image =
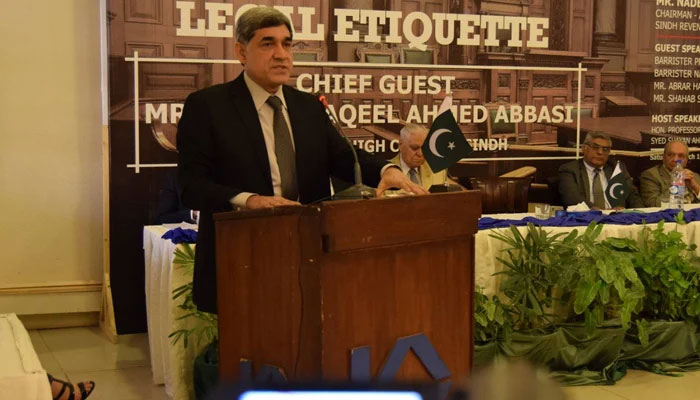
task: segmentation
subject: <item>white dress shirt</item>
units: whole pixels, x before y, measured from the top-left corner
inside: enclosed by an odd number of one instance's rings
[[[294,145],[294,136],[290,122],[285,97],[281,85],[274,94],[271,94],[254,81],[244,71],[244,80],[251,94],[255,107],[257,111],[264,138],[269,162],[274,195],[282,197],[281,179],[279,167],[276,157],[274,135],[274,109],[270,105],[266,103],[268,98],[272,95],[276,95],[281,99],[283,107],[283,114],[287,123],[291,137],[293,147]],[[232,198],[231,201],[234,206],[245,208],[248,198],[257,194],[248,192],[242,192]],[[380,177],[387,168],[395,165],[389,163],[381,169]]]
[[[291,136],[292,146],[294,146],[294,137],[291,125],[289,119],[288,110],[281,85],[274,94],[271,94],[254,81],[244,71],[244,80],[251,94],[259,119],[263,134],[268,157],[271,174],[274,196],[282,196],[281,177],[279,167],[276,157],[275,149],[274,130],[274,110],[271,105],[267,104],[267,100],[270,96],[274,95],[280,98],[283,106],[283,113]],[[233,205],[245,208],[248,198],[256,194],[248,192],[241,192],[232,199]]]

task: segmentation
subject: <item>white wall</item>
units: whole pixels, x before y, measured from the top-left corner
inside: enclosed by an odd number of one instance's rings
[[[99,310],[100,302],[99,284],[102,280],[103,260],[101,83],[100,78],[100,23],[99,0],[24,0],[20,1],[3,1],[0,17],[0,180],[0,313],[15,312],[24,314],[93,311]]]

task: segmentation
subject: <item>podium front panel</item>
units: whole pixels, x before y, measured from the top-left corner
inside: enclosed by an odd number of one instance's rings
[[[325,203],[318,205],[216,215],[217,272],[221,378],[228,380],[326,380],[341,381],[370,379],[424,381],[452,379],[468,375],[472,361],[472,330],[474,239],[481,198],[479,191],[391,199]]]
[[[348,380],[351,374],[349,361],[351,349],[370,346],[370,377],[378,377],[398,339],[424,334],[430,342],[453,376],[461,377],[469,374],[471,364],[472,330],[471,322],[473,274],[467,261],[473,257],[473,246],[467,238],[444,241],[432,241],[375,249],[325,254],[321,273],[323,336],[323,378],[331,380]],[[393,379],[407,381],[432,381],[428,369],[421,362],[414,351],[409,351]]]

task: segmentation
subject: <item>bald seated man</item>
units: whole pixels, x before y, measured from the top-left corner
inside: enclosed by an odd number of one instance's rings
[[[426,162],[422,152],[422,146],[426,138],[429,131],[426,127],[417,124],[409,123],[404,126],[400,132],[399,147],[399,152],[390,162],[400,167],[404,174],[414,183],[421,186],[427,190],[434,185],[444,185],[446,177],[447,170],[434,173]],[[447,183],[456,184],[453,180],[447,179]]]
[[[666,201],[670,194],[669,190],[672,178],[671,171],[675,168],[677,160],[680,160],[683,167],[686,187],[685,203],[696,203],[700,202],[699,196],[700,192],[700,175],[686,168],[688,160],[689,150],[687,144],[681,141],[674,140],[669,142],[665,145],[663,159],[662,163],[646,170],[640,175],[640,193],[645,206],[650,207],[660,207],[662,199]]]

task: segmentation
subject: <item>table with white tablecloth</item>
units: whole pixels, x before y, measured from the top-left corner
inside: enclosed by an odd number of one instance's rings
[[[180,300],[172,300],[172,289],[192,281],[191,272],[187,273],[173,266],[174,252],[177,246],[161,236],[174,226],[145,226],[144,231],[144,249],[146,264],[146,294],[151,361],[154,383],[165,384],[168,395],[175,399],[189,399],[192,394],[192,373],[194,356],[199,353],[206,343],[198,345],[191,343],[186,350],[181,343],[173,345],[168,337],[170,333],[185,326],[183,322],[176,319],[184,312],[176,307]],[[508,245],[490,235],[497,232],[506,233],[510,228],[481,229],[475,236],[475,285],[484,287],[487,294],[497,294],[502,279],[500,275],[493,275],[504,267],[497,259]],[[604,224],[600,238],[616,237],[636,239],[644,225],[626,225]],[[680,225],[669,222],[665,222],[665,230],[679,229],[688,243],[698,243],[700,239],[700,221]],[[487,216],[498,219],[519,220],[525,217],[531,217],[535,214],[502,214]],[[569,232],[574,229],[585,230],[587,226],[561,227],[542,227],[553,234],[560,232]],[[523,235],[527,234],[527,226],[521,226],[517,228]],[[639,210],[645,212],[659,211],[658,208]]]
[[[190,328],[197,321],[176,320],[184,313],[178,306],[182,299],[172,300],[173,289],[192,281],[191,271],[187,272],[179,268],[174,268],[173,261],[176,245],[170,240],[161,237],[173,227],[196,228],[194,224],[145,226],[143,233],[143,244],[145,260],[145,273],[147,316],[148,331],[153,379],[155,384],[165,384],[166,392],[170,397],[177,400],[193,398],[193,360],[207,343],[197,343],[191,340],[186,349],[181,341],[173,345],[168,335],[177,329]]]

